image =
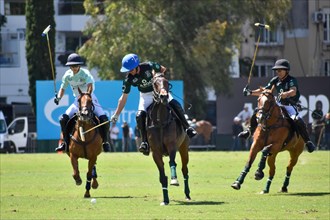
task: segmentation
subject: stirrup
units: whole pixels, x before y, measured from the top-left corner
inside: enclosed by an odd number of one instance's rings
[[[197,133],[195,129],[191,127],[190,126],[187,130],[186,128],[186,132],[189,137],[189,138],[193,138],[196,134],[197,136]]]
[[[139,152],[143,153],[144,155],[148,156],[150,152],[149,150],[149,146],[147,142],[142,142],[139,148]]]
[[[315,149],[315,144],[314,146],[313,142],[309,141],[306,142],[307,151],[310,153],[312,153]]]
[[[56,152],[61,151],[65,151],[66,147],[66,142],[64,141],[60,144],[59,145],[55,150]]]

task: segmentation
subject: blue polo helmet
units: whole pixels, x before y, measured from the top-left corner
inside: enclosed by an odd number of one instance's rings
[[[120,70],[120,72],[128,72],[132,70],[138,66],[140,62],[138,56],[135,54],[128,54],[124,56],[122,60],[122,66]]]

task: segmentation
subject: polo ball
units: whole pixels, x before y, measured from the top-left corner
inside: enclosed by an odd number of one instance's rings
[[[95,198],[93,198],[92,200],[91,198],[91,203],[93,204],[97,204],[95,203],[97,202]]]

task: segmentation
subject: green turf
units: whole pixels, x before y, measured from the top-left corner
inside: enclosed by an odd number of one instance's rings
[[[293,172],[287,194],[277,193],[284,181],[285,169],[288,162],[288,152],[279,154],[277,160],[277,172],[274,178],[269,194],[263,195],[258,194],[264,188],[268,170],[266,166],[264,179],[260,181],[254,180],[254,173],[260,158],[259,154],[240,191],[233,190],[230,186],[242,171],[248,156],[248,152],[191,152],[189,167],[190,185],[192,201],[188,202],[184,201],[183,180],[181,173],[181,162],[178,155],[177,159],[178,167],[177,171],[180,183],[179,187],[169,186],[170,205],[166,206],[159,206],[162,199],[162,192],[157,169],[151,156],[146,157],[138,153],[104,153],[99,156],[97,165],[99,186],[98,190],[91,190],[91,197],[97,199],[97,204],[92,204],[89,199],[83,199],[87,164],[87,160],[80,159],[80,169],[83,182],[82,186],[76,186],[72,177],[72,168],[68,157],[63,154],[0,154],[1,166],[0,180],[1,182],[0,219],[169,219],[239,219],[243,220],[254,219],[330,219],[330,151],[319,151],[311,154],[304,152],[300,157],[298,163]],[[164,159],[167,175],[169,175],[168,157]]]

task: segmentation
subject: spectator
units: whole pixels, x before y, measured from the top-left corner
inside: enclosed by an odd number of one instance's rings
[[[325,125],[324,134],[324,144],[325,150],[330,150],[330,112],[328,112],[325,116],[325,122],[324,120]]]
[[[312,113],[313,122],[312,123],[312,132],[314,135],[314,141],[319,149],[322,147],[320,146],[319,146],[321,142],[322,129],[324,124],[324,120],[322,108],[322,103],[321,101],[317,101],[315,105],[315,109]]]
[[[137,151],[139,151],[139,149],[138,149],[141,143],[141,136],[139,130],[137,126],[135,126],[134,134],[135,136],[135,140]]]
[[[239,118],[244,130],[248,128],[250,124],[250,119],[252,115],[251,111],[249,111],[249,106],[246,104],[245,104],[242,111],[237,114],[239,115],[235,116]]]
[[[115,122],[113,122],[110,128],[110,151],[115,152],[116,152],[117,143],[118,139],[119,129]]]
[[[233,138],[232,149],[230,150],[235,151],[241,149],[244,144],[243,139],[239,138],[238,135],[239,133],[243,131],[243,128],[241,123],[241,119],[239,117],[235,117],[233,122],[234,122],[232,126],[232,132]]]
[[[131,130],[127,122],[125,121],[122,126],[123,133],[122,142],[122,151],[124,152],[128,152],[130,147],[131,140],[132,134]]]

